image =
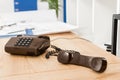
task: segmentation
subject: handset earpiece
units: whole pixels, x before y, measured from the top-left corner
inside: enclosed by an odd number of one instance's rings
[[[101,57],[94,57],[96,58],[92,58],[91,62],[90,67],[93,68],[94,71],[99,72],[104,72],[107,66],[107,60],[105,58]]]
[[[58,61],[64,64],[69,64],[69,63],[73,57],[71,54],[64,51],[60,51],[57,57]]]
[[[107,60],[105,58],[101,57],[95,57],[89,56],[81,55],[79,61],[79,63],[78,64],[82,66],[84,66],[90,68],[95,71],[98,72],[104,72],[107,67]]]
[[[63,50],[64,51],[60,51],[57,57],[58,61],[64,64],[76,64],[76,66],[79,62],[78,63],[80,54],[76,52],[71,51],[67,51]]]

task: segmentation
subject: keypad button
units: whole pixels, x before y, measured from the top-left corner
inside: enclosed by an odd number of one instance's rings
[[[29,46],[31,43],[33,39],[34,38],[24,37],[26,38],[21,37],[23,38],[19,38],[14,45],[15,46]]]

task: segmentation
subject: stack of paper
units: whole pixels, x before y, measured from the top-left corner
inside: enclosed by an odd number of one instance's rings
[[[56,17],[55,11],[53,10],[44,10],[42,11],[38,11],[22,12],[14,13],[4,14],[0,14],[1,21],[0,22],[0,37],[16,36],[17,35],[23,34],[23,35],[27,33],[26,30],[32,30],[33,35],[48,34],[62,32],[70,31],[79,27],[75,26],[62,22],[58,21]]]

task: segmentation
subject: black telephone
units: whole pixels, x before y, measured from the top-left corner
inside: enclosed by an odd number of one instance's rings
[[[45,52],[45,51],[50,45],[50,38],[48,36],[44,36],[43,35],[39,36],[21,36],[13,37],[6,43],[5,47],[5,51],[11,54],[22,55],[39,56],[37,55],[39,55]]]

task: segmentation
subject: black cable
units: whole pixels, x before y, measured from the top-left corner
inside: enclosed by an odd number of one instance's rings
[[[46,54],[45,58],[46,57],[47,60],[50,56],[57,56],[58,55],[60,51],[64,51],[70,53],[74,53],[78,51],[70,50],[64,50],[54,45],[51,45],[51,48],[55,49],[50,51]],[[61,37],[57,37],[59,38],[52,39],[50,42],[61,39],[71,40],[74,39],[80,39],[85,40],[91,42],[88,40],[83,38],[77,37],[69,38]]]
[[[45,56],[47,60],[49,57],[49,56],[54,55],[52,56],[56,56],[58,55],[54,53],[58,53],[54,50],[51,50],[53,51],[49,51]]]
[[[55,49],[57,51],[61,51],[63,49],[56,47],[58,46],[52,45],[51,44],[51,48]]]

